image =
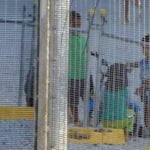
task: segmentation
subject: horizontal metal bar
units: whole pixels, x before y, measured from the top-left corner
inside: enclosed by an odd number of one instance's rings
[[[140,41],[136,41],[125,37],[120,37],[113,34],[105,33],[104,32],[100,35],[110,38],[115,39],[129,43],[141,45],[141,42]]]
[[[17,21],[13,20],[8,20],[0,19],[0,23],[8,23],[12,24],[10,23],[19,24],[25,24],[27,26],[35,26],[35,23],[32,21],[23,21],[15,20]]]
[[[106,37],[118,40],[123,41],[129,43],[140,45],[141,45],[141,42],[140,41],[136,41],[128,38],[127,37],[123,37],[117,36],[113,34],[102,32],[102,34],[101,35]],[[71,32],[80,33],[87,34],[88,31],[84,30],[70,29]],[[92,27],[94,28],[90,28],[94,30],[98,28],[96,28]],[[99,27],[98,29],[100,29]]]

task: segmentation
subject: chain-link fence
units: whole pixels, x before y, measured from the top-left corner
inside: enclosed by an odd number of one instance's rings
[[[72,150],[79,149],[98,149],[123,150],[127,149],[138,150],[142,150],[150,147],[149,143],[150,139],[149,104],[149,53],[149,42],[150,37],[149,32],[150,31],[149,27],[150,19],[149,21],[150,4],[148,0],[96,0],[92,1],[84,0],[83,1],[71,0],[70,21],[69,50],[68,91],[68,149]]]
[[[1,0],[0,3],[0,149],[5,150],[11,149],[12,150],[18,150],[23,149],[25,150],[34,149],[35,135],[35,113],[34,109],[36,93],[36,76],[37,64],[36,60],[37,56],[37,37],[38,7],[38,3],[32,0]]]
[[[62,150],[67,149],[67,138],[68,140],[68,150],[84,149],[131,150],[142,150],[150,147],[150,131],[149,92],[150,44],[149,26],[150,22],[149,16],[150,8],[150,0],[84,0],[80,1],[76,0],[68,1],[70,0],[46,0],[40,1],[40,7],[37,1],[27,0],[0,0],[0,45],[0,101],[0,149],[28,150],[33,149],[51,149]],[[35,120],[35,108],[38,115]],[[40,19],[38,17],[39,8],[40,8]],[[40,20],[40,28],[37,21]],[[38,62],[40,67],[37,68]],[[37,79],[39,73],[39,79]]]

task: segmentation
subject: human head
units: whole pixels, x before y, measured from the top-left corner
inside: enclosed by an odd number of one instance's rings
[[[142,41],[143,53],[146,59],[150,59],[150,35],[146,35],[146,36],[142,38]]]
[[[81,27],[81,18],[80,14],[75,11],[71,11],[70,14],[70,27],[79,28]]]

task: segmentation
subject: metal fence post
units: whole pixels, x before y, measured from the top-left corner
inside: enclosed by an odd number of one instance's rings
[[[69,37],[69,6],[69,0],[57,0],[51,0],[50,15],[51,28],[50,43],[50,59],[49,61],[51,68],[49,71],[49,106],[48,111],[49,121],[48,119],[49,127],[50,131],[48,137],[48,145],[49,149],[56,150],[66,150],[67,148],[67,107],[68,75],[68,59]]]
[[[39,18],[40,23],[39,40],[39,76],[38,85],[39,85],[38,89],[38,93],[37,112],[37,150],[47,150],[47,141],[48,143],[47,137],[48,128],[47,130],[48,109],[48,80],[49,62],[49,45],[48,36],[49,32],[48,34],[49,16],[48,5],[48,0],[39,0],[40,2],[40,20]]]
[[[39,95],[38,100],[39,98],[38,105],[38,130],[37,138],[38,150],[67,150],[67,101],[68,67],[68,57],[69,35],[69,0],[53,0],[41,0],[40,9],[41,7],[40,24],[40,40],[39,63]]]

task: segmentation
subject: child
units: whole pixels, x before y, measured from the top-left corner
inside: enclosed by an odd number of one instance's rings
[[[146,35],[142,40],[143,53],[145,58],[139,63],[140,70],[141,86],[140,88],[136,89],[136,94],[141,96],[141,99],[144,103],[144,119],[145,125],[148,131],[148,135],[150,138],[150,35]]]
[[[128,84],[128,80],[127,76],[128,70],[127,65],[123,64],[114,63],[116,64],[112,64],[108,69],[107,76],[107,80],[105,84],[104,101],[104,110],[103,119],[106,120],[121,120],[127,118],[127,114],[128,96],[128,92],[127,88]]]
[[[134,118],[134,110],[128,109],[128,72],[132,71],[131,70],[132,64],[122,64],[116,63],[109,66],[108,69],[106,76],[107,76],[107,81],[105,82],[104,101],[104,105],[102,119],[102,123],[104,127],[109,128],[120,128],[125,129],[129,132],[132,132],[133,128]],[[130,119],[129,117],[130,115]]]

